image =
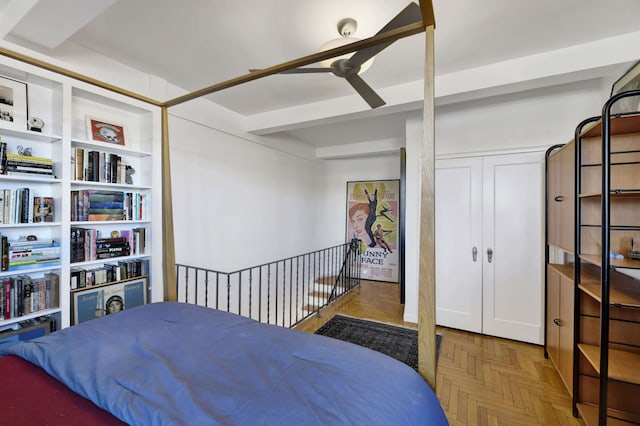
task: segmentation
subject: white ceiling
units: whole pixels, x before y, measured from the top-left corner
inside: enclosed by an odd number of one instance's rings
[[[336,22],[346,16],[358,20],[357,38],[365,38],[373,35],[407,4],[405,0],[91,0],[0,0],[0,34],[4,39],[54,56],[64,43],[75,43],[139,70],[156,75],[175,85],[191,91],[247,73],[248,69],[270,66],[313,53],[323,42],[337,37]],[[640,30],[640,0],[433,0],[436,22],[436,75],[439,76],[493,63],[581,44]],[[245,116],[353,95],[354,91],[345,81],[328,74],[315,75],[276,75],[208,96],[216,103]],[[424,36],[420,34],[396,42],[377,56],[373,67],[361,75],[374,89],[378,90],[422,79],[424,62]],[[402,130],[403,115],[396,112],[381,120],[378,112],[376,125],[369,124],[368,133],[385,137]],[[318,146],[327,144],[327,130],[312,125],[306,132],[298,129],[290,134],[303,142]],[[358,122],[366,123],[366,115],[361,114]],[[363,114],[368,109],[362,100]]]

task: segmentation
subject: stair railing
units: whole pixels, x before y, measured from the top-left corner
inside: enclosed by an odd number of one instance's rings
[[[348,250],[344,258],[340,271],[335,279],[335,281],[328,299],[329,304],[341,295],[351,290],[355,281],[359,286],[360,280],[361,250],[359,249],[361,240],[353,238],[350,243]],[[357,265],[357,268],[353,269],[353,265]],[[354,271],[356,274],[355,278],[353,275]]]
[[[360,281],[360,256],[356,241],[351,242],[231,272],[226,272],[180,264],[176,264],[176,279],[178,302],[190,303],[235,313],[262,322],[287,327],[292,327],[313,314],[318,314],[322,308],[359,285]]]

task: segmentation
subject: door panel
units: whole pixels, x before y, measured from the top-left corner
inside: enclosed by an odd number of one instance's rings
[[[468,159],[436,160],[435,188],[436,290],[436,324],[476,332],[482,332],[482,223],[481,206],[482,158],[466,158]],[[477,250],[477,256],[474,262],[472,251],[475,246]]]
[[[539,153],[488,156],[484,160],[483,198],[483,241],[484,245],[483,262],[483,333],[538,344],[543,344],[543,261],[543,217],[542,210],[543,188],[543,154]],[[493,253],[490,262],[487,253],[490,249]]]

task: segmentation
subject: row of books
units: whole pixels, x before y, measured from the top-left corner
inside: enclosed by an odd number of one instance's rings
[[[43,277],[33,278],[27,275],[23,275],[4,277],[0,282],[0,318],[9,319],[26,315],[39,311],[59,307],[59,275],[52,273],[46,273]]]
[[[7,152],[7,144],[4,142],[0,142],[0,174],[19,176],[55,177],[52,158],[39,157],[10,153]]]
[[[2,261],[1,266],[2,271],[10,271],[34,268],[39,267],[48,267],[60,265],[60,248],[59,243],[51,239],[37,240],[30,240],[25,238],[15,241],[8,241],[7,236],[0,236],[0,253]]]
[[[70,273],[70,287],[72,290],[106,284],[149,275],[149,261],[145,259],[136,259],[134,260],[119,261],[115,264],[105,264],[99,267],[90,269],[72,269]]]
[[[29,188],[20,188],[18,189],[0,189],[0,224],[7,224],[35,223],[42,222],[53,222],[54,214],[54,197],[49,197],[35,196],[34,191]]]
[[[144,220],[147,214],[147,195],[142,193],[104,190],[83,189],[71,191],[71,221],[100,221],[123,220]]]
[[[136,228],[129,230],[116,231],[112,232],[110,237],[101,237],[99,230],[91,228],[84,228],[72,227],[70,238],[70,253],[71,263],[90,261],[104,259],[109,259],[115,257],[127,256],[146,253],[146,228]]]
[[[80,181],[85,181],[124,184],[127,183],[131,184],[133,182],[127,182],[127,168],[129,167],[122,157],[116,154],[92,150],[88,150],[81,147],[74,147],[72,150],[72,179]]]

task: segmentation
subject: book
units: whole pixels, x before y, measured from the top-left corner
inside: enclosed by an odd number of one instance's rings
[[[54,161],[50,158],[39,157],[23,155],[11,153],[6,154],[7,161],[14,161],[32,163],[37,163],[50,164]]]
[[[84,149],[80,147],[74,147],[75,157],[75,179],[81,181],[85,180],[84,171]]]
[[[44,274],[46,279],[50,282],[50,290],[51,288],[50,295],[51,293],[49,308],[54,308],[60,306],[59,300],[59,275],[53,272],[49,272]]]
[[[0,174],[4,174],[6,172],[7,158],[7,144],[4,142],[0,142]]]
[[[33,206],[33,223],[44,222],[53,222],[54,214],[54,201],[53,197],[34,197]]]

